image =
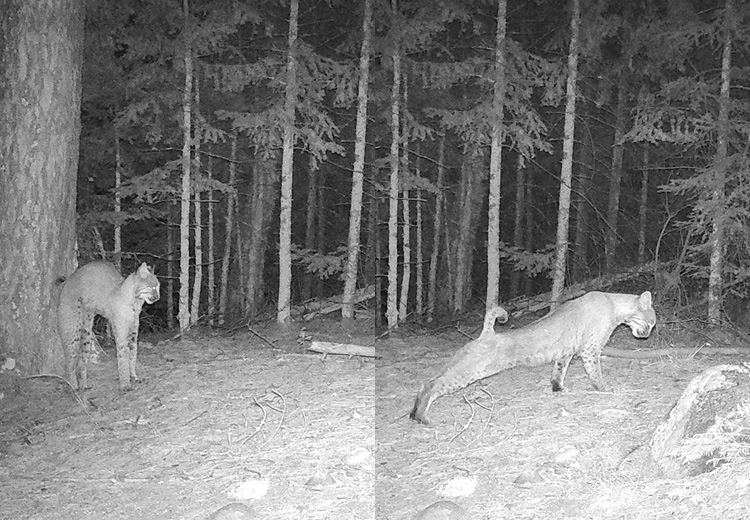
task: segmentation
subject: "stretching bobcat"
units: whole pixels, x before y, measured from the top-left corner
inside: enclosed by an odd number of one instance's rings
[[[501,308],[488,309],[483,330],[479,338],[468,343],[455,354],[440,376],[421,387],[410,416],[414,420],[427,424],[426,415],[433,401],[443,395],[454,392],[476,381],[516,366],[537,366],[553,361],[552,387],[553,393],[564,390],[563,382],[570,362],[574,355],[580,356],[593,387],[601,392],[609,389],[601,377],[600,358],[602,350],[617,325],[624,324],[631,328],[632,334],[639,339],[648,337],[656,321],[650,292],[634,295],[596,292],[590,292],[579,298],[566,302],[551,313],[525,327],[499,334],[492,330],[495,317],[508,319]]]
[[[86,389],[88,356],[92,349],[92,328],[94,316],[101,315],[109,321],[115,338],[120,390],[128,390],[131,386],[131,379],[137,382],[136,368],[139,316],[144,302],[152,304],[158,300],[160,284],[152,269],[143,262],[136,272],[124,279],[113,264],[102,261],[95,261],[81,267],[64,280],[57,309],[59,331],[66,357],[66,377],[73,387],[82,390]]]

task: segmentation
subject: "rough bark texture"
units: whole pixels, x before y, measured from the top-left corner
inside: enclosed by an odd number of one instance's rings
[[[692,380],[669,413],[667,419],[657,427],[651,439],[650,446],[652,458],[666,475],[671,478],[681,478],[691,475],[699,474],[712,469],[712,465],[708,464],[708,460],[717,454],[711,452],[694,460],[686,461],[679,457],[679,452],[684,450],[685,441],[702,434],[718,423],[744,401],[750,390],[750,372],[747,368],[733,365],[721,365],[710,368]]]
[[[80,126],[81,78],[84,6],[79,0],[5,0],[0,19],[0,154],[0,307],[0,358],[14,357],[24,373],[63,373],[63,353],[56,329],[56,301],[59,289],[54,280],[74,270],[76,188]]]
[[[575,128],[575,110],[577,94],[576,82],[577,82],[580,22],[580,0],[574,0],[571,21],[571,36],[568,60],[568,72],[564,130],[563,153],[561,172],[561,182],[558,209],[558,222],[556,238],[556,256],[553,268],[553,282],[551,297],[554,306],[562,293],[564,285],[566,272],[566,261],[568,248],[569,214],[572,181],[573,151]]]

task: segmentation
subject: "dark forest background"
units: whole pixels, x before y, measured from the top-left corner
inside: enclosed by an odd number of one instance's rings
[[[194,57],[192,119],[192,196],[200,203],[191,209],[191,276],[195,275],[195,226],[202,227],[201,316],[217,316],[223,256],[229,245],[226,319],[254,317],[274,309],[278,288],[279,189],[289,2],[190,1],[187,26],[181,1],[170,0],[88,2],[86,13],[78,199],[78,246],[81,259],[116,258],[128,272],[143,260],[156,265],[166,295],[156,308],[162,326],[174,326],[179,254],[180,197],[185,44],[189,41]],[[697,0],[653,1],[582,0],[572,201],[566,285],[634,268],[656,277],[644,287],[699,301],[706,294],[713,225],[720,221],[724,231],[723,295],[744,299],[748,267],[748,46],[747,3]],[[483,300],[487,269],[487,190],[497,7],[496,1],[401,1],[397,4],[374,0],[358,288],[384,288],[388,254],[388,189],[393,48],[397,46],[402,56],[400,172],[401,209],[408,200],[409,216],[399,209],[399,245],[407,228],[412,252],[406,265],[400,248],[399,277],[407,265],[412,273],[407,305],[409,313],[425,314],[426,276],[435,242],[437,205],[441,204],[435,314],[456,313]],[[341,294],[350,208],[358,70],[362,36],[362,2],[300,0],[292,214],[292,304]],[[547,292],[555,242],[571,12],[568,0],[507,2],[507,61],[501,197],[501,300]],[[730,124],[727,159],[716,159],[723,47],[728,29],[731,33]],[[121,256],[112,238],[119,224],[122,235]],[[728,6],[733,9],[729,30],[724,13]]]

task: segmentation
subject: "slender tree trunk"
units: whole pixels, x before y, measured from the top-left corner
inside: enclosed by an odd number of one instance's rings
[[[277,309],[277,323],[285,325],[289,323],[291,307],[291,229],[292,195],[293,161],[293,149],[295,138],[295,107],[297,95],[297,60],[296,53],[297,41],[299,0],[291,0],[288,36],[288,52],[286,70],[286,82],[284,112],[285,121],[284,126],[282,152],[280,208],[279,253],[279,285]]]
[[[121,270],[121,256],[122,252],[121,237],[121,197],[120,193],[121,183],[122,161],[119,136],[115,135],[115,168],[114,211],[117,218],[114,228],[113,245],[113,259],[118,270]]]
[[[56,307],[59,288],[55,281],[59,276],[71,274],[75,266],[76,218],[76,190],[79,150],[84,4],[78,0],[49,0],[44,2],[23,0],[4,0],[0,30],[0,123],[0,288],[0,359],[15,359],[21,373],[64,373],[64,357],[57,331]]]
[[[455,271],[453,305],[453,312],[457,314],[463,311],[471,296],[471,274],[475,250],[476,235],[475,230],[477,217],[482,210],[482,187],[483,183],[479,173],[485,169],[483,158],[465,155],[461,170],[462,176],[461,198],[456,209],[460,213],[458,236],[455,251]]]
[[[425,192],[421,189],[415,189],[416,200],[415,209],[416,211],[415,220],[416,253],[415,251],[415,294],[416,314],[421,317],[424,313],[424,300],[423,302],[424,286],[423,243],[423,223],[422,216],[423,194]],[[415,167],[415,177],[421,178],[420,163],[417,157]]]
[[[390,157],[389,206],[388,235],[388,288],[386,318],[389,329],[397,328],[398,323],[397,292],[398,260],[398,248],[397,239],[398,229],[397,220],[398,216],[399,182],[400,108],[400,87],[401,77],[400,54],[398,47],[398,38],[392,38],[393,52],[392,56],[393,66],[393,79],[391,97],[391,134]],[[394,22],[398,17],[398,11],[397,0],[391,0],[392,15]]]
[[[562,293],[565,281],[566,267],[566,259],[568,248],[569,214],[572,177],[574,134],[575,136],[575,108],[577,93],[576,88],[579,47],[580,17],[580,0],[573,0],[573,11],[571,21],[571,36],[568,60],[568,75],[566,89],[566,103],[564,125],[563,155],[561,170],[561,182],[558,209],[558,222],[556,238],[555,259],[553,269],[551,299],[553,307],[557,304]]]
[[[170,208],[168,215],[167,230],[168,250],[166,278],[166,294],[167,316],[167,328],[172,331],[175,327],[174,298],[174,257],[175,245],[174,232],[172,224],[172,209]]]
[[[535,177],[536,170],[533,168],[528,168],[526,172],[526,184],[525,203],[526,207],[525,220],[525,228],[524,249],[527,251],[533,251],[535,248],[534,234],[535,222],[534,189]],[[525,278],[524,291],[525,294],[532,294],[533,278],[527,274]]]
[[[441,243],[441,239],[443,224],[443,218],[444,198],[443,187],[445,180],[445,134],[440,139],[438,161],[437,193],[435,200],[435,214],[433,224],[433,243],[430,261],[428,280],[427,307],[427,319],[429,323],[434,319],[437,291],[437,273]]]
[[[578,174],[574,180],[577,187],[577,192],[575,202],[575,225],[573,255],[573,265],[571,270],[574,274],[574,281],[581,281],[588,273],[589,218],[589,203],[588,198],[592,175],[592,168],[595,160],[594,151],[594,144],[590,138],[580,144],[581,166],[578,170]],[[590,135],[586,128],[586,135]]]
[[[358,94],[358,103],[356,121],[354,159],[348,241],[348,252],[344,275],[345,279],[344,291],[342,301],[342,318],[349,319],[354,318],[354,308],[352,302],[356,288],[362,211],[363,180],[366,146],[366,134],[367,112],[369,77],[369,67],[372,9],[371,0],[364,0],[363,31],[363,37],[360,56]]]
[[[194,112],[196,116],[195,130],[193,134],[195,160],[196,170],[192,180],[194,199],[194,224],[195,228],[193,245],[195,262],[191,309],[191,325],[196,325],[200,317],[200,301],[202,289],[203,269],[202,218],[202,213],[201,188],[202,180],[199,129],[200,94],[199,85],[199,81],[196,75],[195,88],[195,105]]]
[[[209,317],[209,322],[212,327],[215,323],[216,304],[215,293],[215,248],[214,225],[214,193],[213,188],[208,187],[207,196],[208,201],[207,208],[207,244],[208,248],[207,255],[208,272],[207,291],[207,310]],[[209,183],[213,178],[213,161],[212,156],[208,155],[207,176]]]
[[[525,201],[525,194],[526,190],[525,181],[525,169],[523,166],[523,157],[519,152],[516,165],[516,179],[515,202],[513,241],[514,247],[520,250],[523,246],[524,242],[524,232],[523,228],[524,216],[526,212]],[[521,270],[513,269],[510,278],[510,285],[509,298],[514,298],[518,295],[520,286]]]
[[[191,180],[191,127],[193,67],[192,54],[190,43],[186,38],[184,59],[185,69],[185,79],[183,95],[183,137],[182,160],[182,181],[180,205],[181,209],[180,228],[180,282],[178,319],[181,332],[186,330],[190,323],[189,300],[189,236]],[[189,29],[189,5],[188,0],[183,0],[183,6],[185,22],[184,29],[187,35]]]
[[[613,148],[607,219],[607,228],[605,238],[605,259],[607,272],[615,272],[617,257],[616,251],[619,237],[618,232],[618,221],[620,206],[621,181],[623,170],[624,136],[627,116],[626,69],[622,70],[618,84],[618,98],[616,111],[615,132]]]
[[[305,249],[312,251],[315,247],[317,237],[315,227],[318,204],[317,198],[319,189],[319,174],[318,165],[313,165],[313,161],[311,157],[310,164],[310,172],[308,176],[307,212],[306,217]],[[315,277],[314,273],[305,272],[303,276],[303,281],[301,293],[301,297],[304,302],[311,298],[313,281]]]
[[[402,279],[400,288],[399,309],[399,321],[405,321],[408,313],[408,299],[410,290],[412,265],[411,256],[411,227],[410,204],[410,191],[405,188],[402,192],[402,256],[403,260]],[[409,174],[408,144],[404,143],[402,154],[402,177],[407,178]],[[406,106],[406,82],[404,82],[404,106]]]
[[[722,272],[724,260],[724,235],[726,227],[725,190],[728,154],[730,90],[731,80],[730,74],[732,46],[732,31],[734,23],[733,0],[726,0],[723,26],[724,34],[721,74],[721,87],[719,99],[719,111],[717,125],[717,151],[714,169],[715,173],[713,196],[713,204],[714,210],[712,230],[709,241],[711,253],[710,258],[710,268],[708,286],[708,321],[712,324],[718,324],[721,318],[722,290]]]
[[[231,138],[231,146],[229,168],[229,178],[228,182],[232,191],[227,194],[227,210],[225,224],[224,250],[222,259],[220,289],[219,306],[219,324],[224,325],[226,318],[226,313],[228,298],[228,282],[229,268],[231,257],[231,249],[235,208],[235,203],[237,199],[236,184],[237,144],[237,134],[235,130]],[[239,247],[237,251],[242,251]],[[242,264],[241,260],[238,264]]]
[[[639,212],[638,254],[637,259],[639,265],[643,265],[645,262],[646,230],[648,210],[647,204],[648,200],[649,172],[649,151],[648,146],[644,145],[643,152],[641,186]]]
[[[493,101],[490,158],[489,187],[487,259],[488,264],[487,283],[485,306],[488,309],[498,304],[500,269],[500,201],[502,154],[502,147],[504,131],[504,105],[506,86],[505,61],[506,13],[506,0],[498,0],[498,18],[496,30],[495,69],[495,79]]]

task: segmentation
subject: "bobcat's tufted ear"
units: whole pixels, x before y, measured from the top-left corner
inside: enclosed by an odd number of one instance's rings
[[[642,309],[649,309],[652,305],[652,295],[650,291],[645,291],[640,295],[639,300],[639,307]]]
[[[148,276],[148,275],[152,273],[152,271],[149,267],[144,261],[140,266],[138,270],[138,273],[140,277],[144,278]]]

